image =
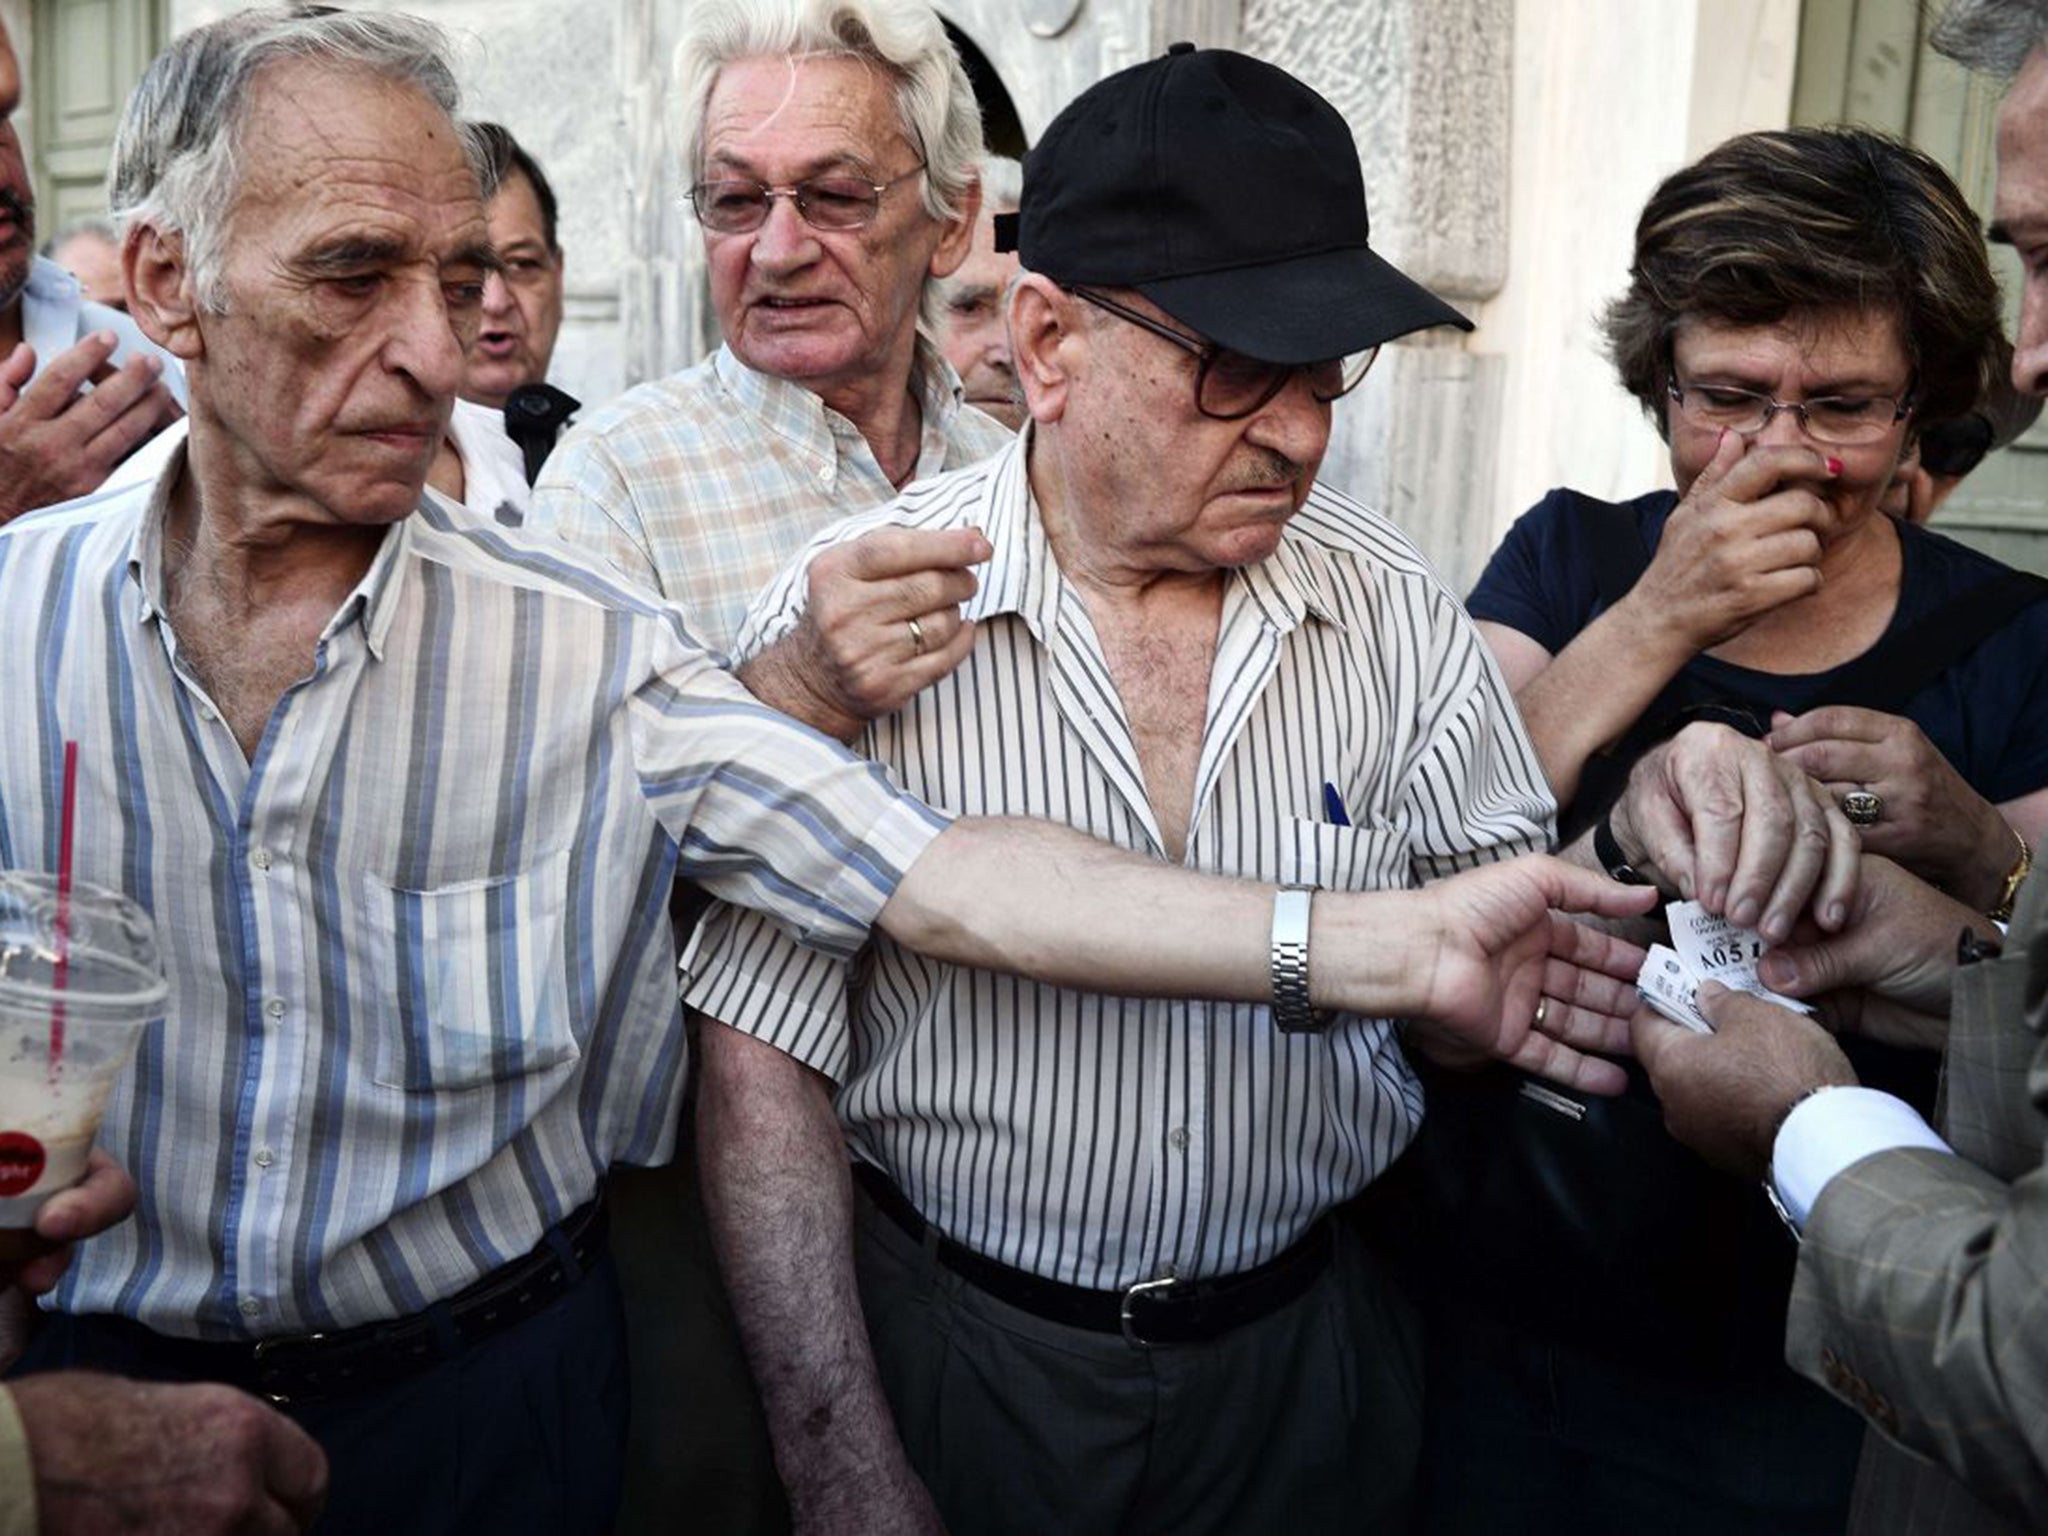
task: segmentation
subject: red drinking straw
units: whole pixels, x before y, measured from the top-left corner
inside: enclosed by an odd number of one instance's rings
[[[53,980],[54,989],[60,994],[52,1005],[48,1056],[50,1073],[53,1077],[60,1066],[64,1046],[65,1012],[62,996],[67,984],[70,914],[69,905],[72,882],[78,748],[76,741],[67,739],[64,744],[63,785],[55,926],[56,953]]]

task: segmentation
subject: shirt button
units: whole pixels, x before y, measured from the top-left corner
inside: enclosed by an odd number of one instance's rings
[[[286,1002],[280,998],[272,998],[265,1003],[265,1013],[274,1020],[283,1018],[286,1012]]]
[[[267,849],[257,848],[249,855],[249,861],[253,868],[260,872],[268,871],[272,864],[272,855]]]
[[[253,1161],[260,1168],[269,1168],[275,1162],[275,1155],[272,1149],[266,1146],[257,1148],[253,1155]]]
[[[1190,1142],[1190,1132],[1184,1127],[1176,1127],[1169,1134],[1168,1140],[1172,1148],[1176,1150],[1185,1150]]]
[[[260,1314],[263,1309],[263,1304],[259,1298],[253,1296],[243,1297],[239,1304],[239,1312],[246,1317],[254,1317]]]

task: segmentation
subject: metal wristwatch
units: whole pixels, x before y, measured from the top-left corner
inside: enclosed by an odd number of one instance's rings
[[[1275,1027],[1286,1033],[1315,1033],[1327,1029],[1332,1013],[1311,1006],[1309,983],[1309,932],[1313,887],[1284,886],[1275,894],[1270,947],[1271,1011]]]

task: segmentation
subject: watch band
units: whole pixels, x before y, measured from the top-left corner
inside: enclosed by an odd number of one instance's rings
[[[1313,888],[1284,886],[1275,894],[1270,946],[1271,1011],[1274,1025],[1284,1033],[1316,1033],[1326,1028],[1331,1015],[1311,1005],[1309,986],[1309,933]]]
[[[1649,885],[1653,882],[1634,868],[1625,855],[1613,833],[1609,813],[1602,815],[1594,830],[1592,846],[1595,858],[1610,878],[1624,885],[1639,886]]]

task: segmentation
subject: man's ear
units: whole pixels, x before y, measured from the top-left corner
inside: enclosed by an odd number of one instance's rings
[[[199,309],[186,263],[183,236],[162,232],[150,224],[131,225],[124,238],[121,257],[130,315],[148,339],[185,362],[204,353],[198,320]]]
[[[1078,357],[1085,339],[1077,328],[1077,302],[1054,281],[1037,273],[1021,272],[1010,286],[1006,310],[1014,370],[1031,416],[1038,421],[1053,422],[1063,416]]]
[[[943,278],[951,275],[964,262],[970,251],[981,204],[982,189],[977,171],[959,199],[959,213],[953,218],[944,222],[942,236],[929,264],[929,275],[934,278]]]

